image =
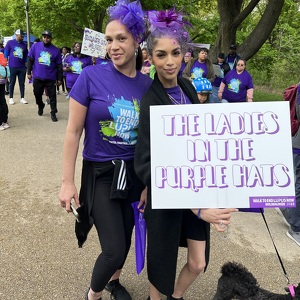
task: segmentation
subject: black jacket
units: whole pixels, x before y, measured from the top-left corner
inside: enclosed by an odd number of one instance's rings
[[[186,238],[180,236],[181,231],[182,209],[151,209],[151,196],[150,147],[150,106],[155,105],[173,105],[156,74],[153,82],[149,89],[142,99],[141,103],[138,139],[135,152],[135,169],[137,174],[143,182],[148,188],[147,203],[144,216],[147,224],[147,238],[148,242],[147,255],[147,261],[148,279],[160,292],[166,295],[170,295],[173,293],[176,275],[176,271],[178,251],[178,246],[186,246]],[[194,104],[200,104],[195,89],[188,79],[182,78],[178,78],[178,83],[183,91]],[[210,224],[206,223],[207,240],[206,255],[206,264],[208,264],[209,256],[209,238]]]

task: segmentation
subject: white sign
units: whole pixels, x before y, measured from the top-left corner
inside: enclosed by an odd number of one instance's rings
[[[163,105],[150,107],[151,141],[151,164],[152,208],[254,208],[295,207],[295,199],[293,165],[289,111],[289,102],[262,102],[260,103],[202,104],[186,105]]]
[[[87,55],[91,56],[104,58],[106,53],[106,41],[105,36],[104,34],[88,28],[85,28],[83,37],[81,53]]]

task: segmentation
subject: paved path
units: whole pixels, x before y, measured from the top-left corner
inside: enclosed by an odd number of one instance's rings
[[[66,213],[59,205],[58,199],[61,177],[61,161],[63,141],[68,115],[68,102],[63,95],[58,95],[58,123],[53,123],[50,118],[50,110],[48,105],[42,117],[38,116],[31,85],[26,86],[26,98],[30,104],[24,105],[19,103],[19,93],[15,94],[15,105],[9,107],[9,119],[10,129],[0,132],[0,206],[1,210],[0,225],[0,299],[47,300],[53,299],[82,300],[89,283],[91,271],[99,248],[95,232],[93,229],[83,249],[78,249],[73,229],[74,220],[72,215]],[[262,218],[259,214],[237,213],[231,226],[229,236],[225,239],[213,230],[211,259],[208,271],[199,278],[185,296],[185,300],[208,300],[212,298],[217,282],[221,265],[231,259],[242,263],[256,276],[262,287],[278,292],[283,292],[286,281]],[[266,217],[286,269],[293,283],[300,283],[300,248],[284,235],[288,228],[272,208],[266,211]],[[144,300],[148,295],[147,279],[145,269],[140,276],[135,275],[134,255],[132,250],[123,271],[122,281],[131,293],[134,300]],[[178,266],[183,266],[186,257],[185,250],[180,250]],[[76,179],[79,184],[81,161],[79,158]],[[106,292],[102,300],[110,299]]]

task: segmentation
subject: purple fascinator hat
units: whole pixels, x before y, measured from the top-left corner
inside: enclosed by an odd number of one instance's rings
[[[110,6],[107,10],[110,20],[119,20],[122,24],[126,26],[127,30],[133,35],[134,39],[138,41],[138,42],[142,42],[144,38],[146,27],[143,10],[139,1],[130,2],[130,0],[118,0],[115,6]]]
[[[180,42],[187,43],[189,39],[189,35],[186,29],[185,30],[186,25],[192,27],[191,24],[183,20],[183,15],[181,11],[176,11],[176,7],[172,7],[174,8],[164,11],[148,11],[148,21],[150,25],[149,29],[152,35],[156,36],[167,35],[167,34],[174,37]]]

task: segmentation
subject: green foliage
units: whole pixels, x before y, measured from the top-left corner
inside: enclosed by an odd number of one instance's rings
[[[298,35],[300,24],[300,14],[298,1],[286,0],[278,23],[269,38],[257,53],[247,62],[247,68],[254,80],[255,85],[267,85],[272,89],[277,88],[282,89],[291,84],[299,81],[300,60],[298,58],[300,48]],[[115,0],[28,0],[31,33],[39,38],[44,29],[51,30],[54,38],[53,43],[60,47],[65,45],[70,46],[76,41],[82,40],[83,30],[87,27],[103,32],[106,21],[106,9],[115,3]],[[196,43],[204,43],[213,44],[218,36],[219,16],[217,0],[162,0],[158,1],[148,0],[140,0],[145,10],[154,10],[171,8],[175,4],[178,9],[182,9],[187,14],[188,20],[193,26],[189,33]],[[0,0],[2,11],[0,22],[0,35],[5,36],[11,36],[17,28],[26,29],[25,4],[23,0]],[[241,24],[236,33],[236,44],[241,44],[253,30],[260,19],[268,1],[261,0],[252,12]],[[251,0],[244,0],[242,10],[249,4]]]

